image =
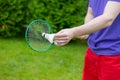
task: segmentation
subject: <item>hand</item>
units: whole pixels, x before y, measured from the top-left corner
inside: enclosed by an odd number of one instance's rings
[[[81,35],[83,36],[78,36],[75,38],[84,39],[85,40],[86,39],[90,36],[88,35]]]
[[[57,44],[58,46],[62,46],[68,43],[69,43],[69,42],[74,36],[72,28],[68,29],[64,29],[55,34],[54,39],[54,40]]]

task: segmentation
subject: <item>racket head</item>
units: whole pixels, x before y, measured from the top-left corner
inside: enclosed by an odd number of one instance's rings
[[[37,19],[39,20],[35,20],[30,23],[26,29],[25,36],[26,41],[29,47],[33,50],[37,52],[45,52],[49,50],[49,49],[52,45],[52,43],[51,43],[46,39],[42,36],[42,33],[46,33],[51,34],[52,33],[52,29],[50,25],[45,21],[41,19]]]

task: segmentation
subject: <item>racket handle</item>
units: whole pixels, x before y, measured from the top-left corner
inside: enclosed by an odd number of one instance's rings
[[[54,41],[54,43],[57,47],[58,46],[57,42]]]

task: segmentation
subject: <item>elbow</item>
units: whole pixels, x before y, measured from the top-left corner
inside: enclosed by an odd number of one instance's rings
[[[114,20],[114,17],[113,16],[103,15],[103,17],[107,27],[111,26]]]
[[[114,18],[113,17],[109,17],[108,19],[108,23],[107,26],[111,26],[114,20]]]

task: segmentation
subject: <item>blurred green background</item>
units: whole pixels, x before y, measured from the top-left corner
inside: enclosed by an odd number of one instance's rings
[[[56,32],[64,28],[67,28],[77,26],[81,24],[83,24],[84,17],[86,13],[87,7],[87,0],[66,0],[68,1],[62,0],[4,0],[0,0],[0,36],[7,38],[5,37],[7,37],[24,36],[21,34],[24,34],[24,31],[27,26],[32,20],[39,19],[43,19],[47,21],[52,27],[54,32]]]
[[[45,20],[50,24],[52,28],[54,33],[62,29],[67,28],[74,27],[80,25],[84,23],[84,19],[87,9],[88,0],[66,0],[68,1],[62,0],[4,0],[0,0],[0,80],[81,80],[84,54],[87,47],[87,45],[86,40],[81,40],[77,39],[73,40],[68,44],[62,47],[54,46],[47,52],[45,53],[38,53],[31,50],[27,45],[24,38],[25,29],[30,22],[36,19],[41,19]]]

